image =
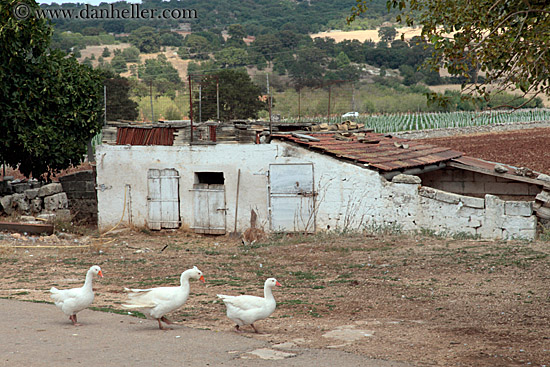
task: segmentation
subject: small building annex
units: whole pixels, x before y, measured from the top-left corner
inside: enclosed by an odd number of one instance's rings
[[[312,232],[331,229],[358,230],[372,226],[396,226],[405,230],[426,229],[440,233],[462,233],[483,238],[535,238],[538,220],[548,219],[550,183],[545,175],[468,157],[457,151],[360,129],[340,131],[288,131],[287,127],[274,128],[272,136],[266,135],[266,126],[242,124],[238,127],[211,124],[195,131],[195,141],[190,141],[190,127],[161,124],[151,127],[124,126],[110,127],[111,139],[96,148],[98,223],[101,232],[110,229],[122,219],[127,225],[157,229],[186,227],[198,233],[220,234],[245,231],[250,225],[251,210],[257,215],[257,223],[266,231]],[[234,140],[223,136],[222,131],[231,131]]]

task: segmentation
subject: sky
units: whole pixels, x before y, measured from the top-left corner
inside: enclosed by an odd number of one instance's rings
[[[103,2],[108,3],[113,3],[118,1],[120,0],[35,0],[40,4],[48,4],[55,3],[59,4],[70,3],[80,3],[85,4],[98,5]],[[127,2],[132,3],[141,3],[141,0],[126,0]]]

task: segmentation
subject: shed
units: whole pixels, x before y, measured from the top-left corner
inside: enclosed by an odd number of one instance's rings
[[[436,232],[459,233],[485,238],[535,238],[537,223],[534,207],[535,197],[550,189],[550,182],[539,179],[536,172],[527,177],[517,174],[515,168],[502,166],[509,172],[501,173],[494,171],[496,164],[465,156],[461,152],[364,130],[348,131],[277,131],[265,141],[269,144],[260,144],[261,128],[246,129],[255,133],[247,142],[219,142],[176,144],[178,139],[161,138],[165,145],[104,144],[97,147],[98,224],[101,231],[108,230],[122,219],[129,225],[154,229],[187,227],[198,233],[221,234],[235,231],[242,232],[250,226],[249,218],[252,210],[258,215],[257,223],[266,231],[312,232],[331,229],[358,230],[372,226],[396,226],[405,230],[429,229]]]

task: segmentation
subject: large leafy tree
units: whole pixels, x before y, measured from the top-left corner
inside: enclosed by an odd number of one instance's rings
[[[550,3],[546,1],[530,0],[480,0],[476,1],[460,0],[387,0],[388,9],[397,8],[400,12],[396,19],[409,25],[420,25],[422,29],[421,37],[433,44],[433,53],[427,64],[433,68],[445,67],[452,75],[464,78],[463,91],[473,95],[480,95],[488,99],[496,91],[514,89],[521,92],[523,96],[529,95],[533,98],[538,94],[550,94],[550,57],[548,53],[550,46]],[[358,0],[348,20],[352,22],[356,15],[366,12],[370,0]],[[476,75],[484,75],[484,80],[478,80]]]
[[[267,103],[261,100],[261,88],[254,84],[246,71],[242,70],[225,69],[204,77],[202,81],[201,96],[201,116],[203,121],[217,118],[217,101],[216,84],[219,83],[219,92],[220,120],[224,121],[236,119],[258,118],[258,113],[262,110],[267,110]],[[198,116],[199,103],[194,103],[194,108],[193,112],[194,116]],[[198,91],[195,95],[195,99],[198,100]]]
[[[128,38],[130,43],[139,49],[143,53],[151,53],[160,52],[161,40],[159,33],[153,27],[143,26],[131,32]]]
[[[46,20],[36,18],[32,16],[26,19],[17,19],[14,15],[14,7],[20,2],[16,0],[3,0],[0,4],[0,160],[11,167],[18,168],[26,177],[47,178],[58,171],[80,163],[86,151],[87,142],[101,130],[100,118],[102,113],[102,79],[98,72],[85,65],[80,65],[74,57],[69,57],[61,51],[49,49],[52,30]],[[30,9],[38,8],[35,2],[29,2]]]

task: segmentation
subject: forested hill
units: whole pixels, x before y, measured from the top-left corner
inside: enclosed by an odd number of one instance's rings
[[[160,9],[194,9],[197,13],[197,18],[184,21],[191,23],[192,31],[223,29],[232,24],[242,24],[249,35],[268,33],[272,30],[289,30],[302,33],[311,33],[331,29],[350,29],[344,20],[357,1],[353,0],[220,0],[213,1],[196,0],[142,0],[141,8]],[[159,29],[167,29],[174,28],[185,20],[131,19],[95,19],[91,21],[84,21],[80,19],[59,19],[54,21],[57,31],[67,31],[78,32],[87,27],[98,27],[109,33],[128,33],[142,26],[149,26]],[[350,26],[354,29],[374,28],[380,25],[383,21],[393,19],[386,7],[386,0],[374,0],[368,5],[369,10],[362,19],[358,19]],[[85,6],[75,0],[75,4],[51,5],[41,5],[45,9],[59,8],[66,9],[72,8],[81,9]],[[114,7],[121,10],[132,6],[124,1],[114,3]],[[101,8],[111,6],[105,3],[97,7],[89,8]]]

